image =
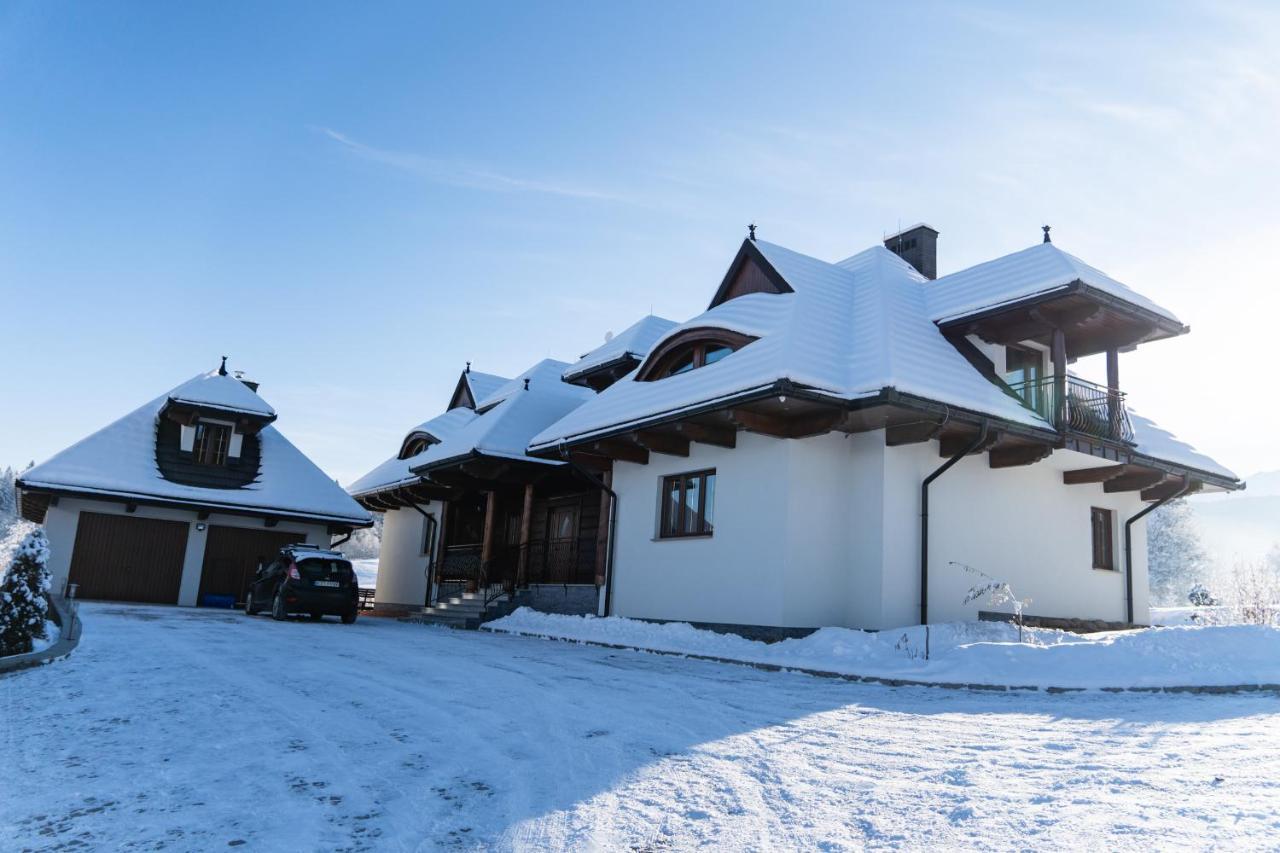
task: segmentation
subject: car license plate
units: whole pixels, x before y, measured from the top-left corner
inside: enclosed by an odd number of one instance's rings
[[[338,587],[340,586],[339,582],[335,581],[322,580],[314,581],[314,585],[318,586],[327,587]]]

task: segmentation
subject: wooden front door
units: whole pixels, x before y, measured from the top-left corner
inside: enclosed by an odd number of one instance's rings
[[[548,509],[548,522],[545,578],[549,583],[566,583],[573,582],[577,557],[577,542],[579,523],[579,506],[575,504],[552,505]]]
[[[69,582],[78,585],[77,598],[153,603],[177,604],[180,587],[189,526],[186,522],[170,521],[128,516],[80,512],[69,572]]]
[[[216,525],[209,525],[197,603],[202,604],[206,595],[232,595],[237,602],[241,602],[259,564],[272,561],[282,546],[305,541],[305,534],[262,530]]]

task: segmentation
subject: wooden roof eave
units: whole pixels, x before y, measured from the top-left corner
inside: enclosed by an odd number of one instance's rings
[[[339,516],[302,512],[291,509],[272,507],[249,507],[232,504],[221,504],[204,501],[188,501],[138,493],[114,492],[47,484],[28,484],[19,479],[15,485],[21,493],[43,494],[107,502],[159,507],[255,518],[284,520],[331,525],[343,525],[355,528],[364,528],[373,525],[372,519],[365,521]]]

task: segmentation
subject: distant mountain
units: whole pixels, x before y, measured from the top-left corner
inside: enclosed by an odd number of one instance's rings
[[[1263,557],[1274,547],[1280,545],[1280,470],[1257,473],[1245,478],[1248,487],[1243,491],[1227,494],[1197,496],[1190,499],[1205,547],[1218,567],[1229,568],[1239,560],[1251,561]]]

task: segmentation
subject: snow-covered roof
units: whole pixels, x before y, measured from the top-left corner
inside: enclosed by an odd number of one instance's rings
[[[186,485],[163,478],[157,466],[156,446],[158,417],[175,392],[193,386],[190,381],[144,405],[22,474],[20,478],[23,488],[39,488],[104,496],[194,504],[203,507],[261,511],[268,514],[364,525],[372,521],[368,513],[271,425],[259,431],[261,461],[258,479],[242,488],[226,489]],[[203,405],[209,398],[235,402],[235,396],[218,397],[216,392],[207,395],[201,390]],[[201,389],[224,389],[230,387],[221,382],[195,386]],[[229,377],[215,377],[239,385],[239,381]],[[244,388],[255,399],[261,398]]]
[[[1230,480],[1240,480],[1236,474],[1148,419],[1137,414],[1130,409],[1129,413],[1136,440],[1135,453]]]
[[[167,398],[171,402],[224,411],[275,419],[276,413],[272,407],[240,380],[216,371],[198,375],[176,387],[168,393]]]
[[[479,413],[451,436],[440,443],[432,445],[410,461],[411,470],[419,471],[472,455],[525,460],[542,464],[561,464],[552,461],[528,456],[526,452],[532,437],[576,408],[593,395],[591,391],[562,383],[558,370],[550,381],[531,380],[528,391],[521,384],[520,389],[480,408]]]
[[[524,390],[525,379],[529,380],[529,389],[544,393],[566,396],[578,401],[584,400],[594,395],[593,391],[563,381],[562,376],[568,366],[565,362],[552,359],[543,359],[514,378],[507,380],[484,396],[476,399],[476,410],[481,411],[489,408],[515,394]]]
[[[939,278],[927,289],[929,318],[940,323],[965,317],[1023,299],[1065,288],[1076,281],[1175,322],[1180,322],[1172,312],[1051,243],[1040,244]]]
[[[989,382],[948,342],[927,315],[926,290],[933,285],[891,251],[879,245],[834,265],[761,240],[753,244],[795,292],[782,294],[754,293],[731,299],[670,330],[653,345],[687,328],[715,326],[759,338],[720,361],[693,371],[652,382],[634,381],[634,371],[532,439],[534,448],[544,448],[563,440],[584,438],[770,386],[781,378],[847,400],[871,396],[886,388],[991,415],[1034,428],[1051,429],[1044,420]]]
[[[423,454],[405,459],[394,456],[379,465],[349,485],[346,491],[354,497],[396,488],[402,485],[416,483],[420,478],[409,470]],[[473,410],[458,406],[413,428],[408,434],[427,433],[442,442],[456,433],[477,416]]]
[[[512,381],[507,377],[475,371],[469,369],[462,375],[474,401],[478,407],[480,401],[494,394],[498,389]]]
[[[563,373],[563,379],[569,381],[594,369],[630,356],[640,360],[648,353],[656,342],[678,324],[674,321],[650,314],[584,355]]]

